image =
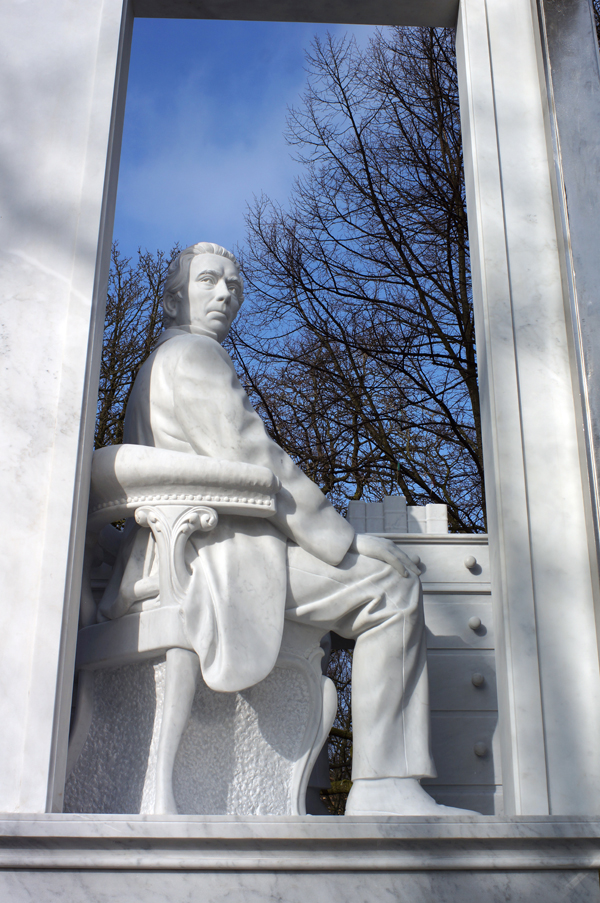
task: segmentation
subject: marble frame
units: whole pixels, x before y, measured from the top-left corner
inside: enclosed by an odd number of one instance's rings
[[[593,394],[578,315],[578,280],[590,256],[573,254],[573,226],[590,214],[584,197],[567,203],[565,185],[574,172],[565,139],[570,127],[560,100],[562,58],[547,21],[553,6],[529,0],[460,0],[457,33],[484,434],[501,715],[501,740],[507,812],[523,815],[599,813],[600,807],[600,680],[596,622],[599,594],[595,519],[593,426],[586,403]],[[16,127],[4,129],[0,150],[6,213],[0,226],[0,278],[8,384],[3,404],[2,498],[12,517],[1,548],[6,604],[0,618],[0,713],[2,717],[0,811],[41,813],[61,810],[100,350],[133,15],[344,21],[446,25],[456,19],[457,0],[337,1],[323,11],[313,0],[265,0],[251,7],[242,0],[94,0],[81,4],[31,0],[26,9],[13,0],[3,6],[0,59],[8,77],[0,108]],[[559,12],[589,49],[588,59],[597,61],[588,0],[562,0]],[[594,159],[577,164],[593,170]]]

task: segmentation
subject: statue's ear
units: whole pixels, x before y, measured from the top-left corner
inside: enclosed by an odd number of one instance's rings
[[[180,299],[179,292],[175,295],[169,293],[164,295],[162,303],[164,313],[168,318],[175,319],[177,314],[178,306]]]

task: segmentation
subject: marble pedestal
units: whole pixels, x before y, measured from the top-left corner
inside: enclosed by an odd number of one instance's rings
[[[267,818],[87,816],[48,815],[4,817],[0,825],[0,899],[20,903],[33,899],[79,903],[189,903],[251,903],[284,900],[288,903],[371,903],[376,900],[396,900],[411,903],[506,903],[599,903],[598,868],[600,864],[600,821],[582,818],[401,818],[271,817]]]

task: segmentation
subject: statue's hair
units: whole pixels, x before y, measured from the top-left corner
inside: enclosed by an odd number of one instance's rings
[[[207,242],[199,242],[183,250],[169,265],[163,293],[163,300],[168,297],[174,297],[188,286],[190,265],[194,257],[204,254],[212,254],[223,257],[233,262],[239,272],[239,263],[233,254],[218,244]],[[174,320],[165,313],[163,317],[163,325],[168,328]],[[240,273],[240,280],[242,284],[242,291],[239,298],[240,304],[243,300],[243,281]]]

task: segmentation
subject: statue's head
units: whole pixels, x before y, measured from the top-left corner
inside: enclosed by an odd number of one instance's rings
[[[170,264],[166,278],[163,299],[164,327],[184,327],[195,333],[207,335],[221,342],[225,339],[243,300],[243,282],[235,256],[221,246],[204,241],[186,248]]]

